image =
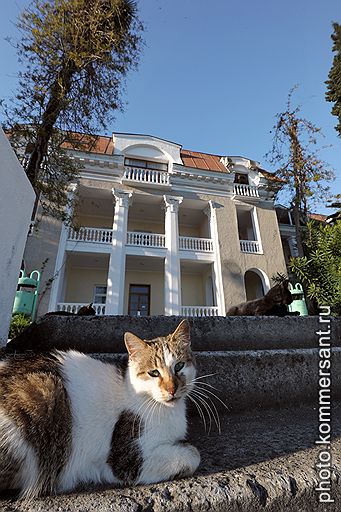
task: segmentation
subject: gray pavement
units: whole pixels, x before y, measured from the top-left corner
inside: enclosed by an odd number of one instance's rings
[[[27,504],[4,498],[0,502],[0,511],[6,512],[37,511],[66,512],[72,511],[89,512],[159,512],[163,511],[176,512],[242,512],[276,511],[295,512],[341,512],[341,402],[334,406],[332,454],[333,472],[332,493],[335,503],[326,505],[318,504],[315,488],[317,477],[315,466],[319,449],[315,445],[318,429],[318,411],[310,405],[268,410],[257,410],[236,414],[221,414],[222,431],[221,435],[212,427],[211,433],[205,432],[198,417],[191,418],[189,439],[200,449],[202,461],[198,471],[192,478],[146,486],[120,489],[84,489],[72,494],[39,499]]]

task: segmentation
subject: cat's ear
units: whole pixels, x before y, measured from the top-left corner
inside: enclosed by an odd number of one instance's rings
[[[282,285],[284,288],[288,288],[289,283],[289,279],[286,279],[282,281]]]
[[[183,345],[187,345],[189,346],[191,342],[190,337],[190,328],[188,320],[185,319],[181,321],[181,322],[173,333],[172,335],[172,339],[179,343],[182,343]]]
[[[135,335],[129,332],[125,332],[124,339],[127,350],[130,358],[134,360],[138,357],[139,353],[140,353],[144,350],[145,350],[147,344],[141,339]]]

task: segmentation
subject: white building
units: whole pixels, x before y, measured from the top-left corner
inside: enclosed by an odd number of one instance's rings
[[[185,150],[178,144],[148,135],[114,133],[112,137],[99,137],[96,145],[89,151],[72,150],[73,156],[81,161],[83,168],[79,182],[70,188],[70,195],[77,193],[78,201],[73,216],[78,229],[68,227],[49,217],[42,217],[37,233],[29,237],[25,254],[25,262],[28,270],[44,268],[42,291],[38,313],[55,310],[76,311],[81,305],[93,302],[98,314],[161,315],[223,315],[231,305],[260,296],[269,290],[271,277],[278,272],[285,273],[286,267],[272,194],[268,187],[272,175],[260,168],[258,163],[248,158],[207,154]]]

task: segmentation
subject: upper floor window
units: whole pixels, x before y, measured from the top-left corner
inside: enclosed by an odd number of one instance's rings
[[[125,158],[125,165],[128,166],[138,168],[146,169],[163,171],[167,171],[168,169],[168,164],[166,163],[162,163],[153,161],[137,159],[133,158]]]
[[[241,184],[249,185],[248,175],[243,173],[235,173],[234,183]]]

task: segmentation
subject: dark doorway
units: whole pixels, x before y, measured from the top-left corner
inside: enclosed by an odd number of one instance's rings
[[[142,285],[130,284],[129,289],[128,315],[135,316],[150,316],[150,285]]]

